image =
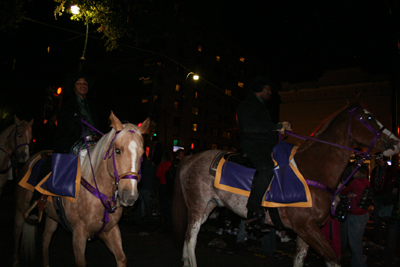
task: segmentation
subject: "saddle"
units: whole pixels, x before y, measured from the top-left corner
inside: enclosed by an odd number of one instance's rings
[[[210,166],[209,173],[214,176],[216,175],[217,169],[221,159],[223,157],[225,161],[231,162],[249,168],[255,168],[248,157],[245,153],[236,153],[223,151],[218,154],[215,157],[212,162]]]

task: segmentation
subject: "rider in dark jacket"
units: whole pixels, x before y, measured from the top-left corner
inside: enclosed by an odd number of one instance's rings
[[[76,142],[83,139],[82,125],[80,120],[81,118],[96,128],[98,127],[98,121],[99,121],[96,108],[86,97],[88,92],[89,83],[90,79],[84,74],[81,73],[72,78],[72,83],[65,89],[70,91],[72,94],[71,98],[64,103],[57,115],[57,134],[53,153],[70,153],[73,146]],[[40,222],[42,213],[46,202],[47,196],[42,197],[41,193],[35,190],[31,202],[31,206],[24,214],[25,219],[32,224],[36,224]],[[51,171],[52,165],[51,156],[44,163],[38,176],[37,183],[38,183]],[[95,133],[91,131],[91,129],[85,126],[86,136],[95,136]],[[39,210],[34,207],[38,206]]]
[[[261,207],[262,199],[272,179],[273,175],[272,170],[274,166],[271,154],[273,148],[278,142],[278,131],[283,132],[286,130],[291,130],[291,126],[289,122],[274,123],[271,118],[266,106],[264,103],[271,99],[272,92],[276,87],[267,76],[257,76],[254,81],[249,87],[250,93],[239,106],[237,110],[237,116],[241,141],[243,150],[257,170],[253,178],[251,190],[247,205],[248,212],[247,217],[248,227],[264,230],[263,228],[265,210]]]

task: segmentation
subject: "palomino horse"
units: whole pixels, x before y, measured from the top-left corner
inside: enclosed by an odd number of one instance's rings
[[[15,115],[14,118],[14,124],[13,124],[0,133],[0,196],[8,178],[8,177],[13,174],[9,172],[12,167],[17,168],[18,162],[22,163],[26,162],[29,158],[29,145],[32,139],[32,129],[33,119],[29,123],[24,120],[20,121]]]
[[[356,145],[360,147],[369,147],[388,156],[399,153],[400,149],[399,140],[391,132],[387,130],[367,111],[361,105],[358,98],[357,103],[348,105],[334,114],[321,124],[311,139],[307,140],[297,151],[294,157],[295,163],[305,179],[318,182],[325,185],[333,190],[337,188],[342,174],[349,161],[352,147]],[[209,150],[184,159],[179,166],[176,178],[173,205],[173,218],[175,241],[183,242],[183,253],[182,260],[185,266],[196,267],[197,263],[195,255],[195,249],[200,228],[214,208],[225,206],[244,218],[246,218],[247,211],[246,207],[247,197],[214,188],[214,176],[209,174],[209,169],[214,157],[222,151]],[[327,221],[330,211],[332,196],[329,192],[320,188],[310,186],[313,207],[279,207],[278,211],[284,226],[291,229],[298,234],[293,266],[303,266],[305,257],[310,246],[325,259],[327,266],[340,266],[339,260],[328,242],[321,233],[320,228]],[[265,224],[273,225],[270,215],[267,212]],[[342,147],[329,144],[330,143],[342,146]]]
[[[117,266],[122,267],[127,266],[127,259],[123,251],[119,226],[118,222],[122,214],[122,206],[132,206],[138,197],[137,184],[140,178],[139,174],[142,155],[144,151],[142,134],[147,132],[151,119],[147,119],[139,127],[130,123],[122,124],[118,118],[111,112],[111,131],[102,137],[86,156],[81,169],[81,174],[89,186],[81,187],[74,203],[64,199],[62,201],[67,221],[73,232],[73,245],[76,266],[86,266],[85,251],[88,238],[98,235],[105,243],[116,258]],[[16,191],[17,207],[15,218],[15,235],[14,266],[18,266],[19,258],[18,252],[21,233],[23,230],[22,247],[30,249],[35,246],[34,238],[29,235],[25,239],[24,234],[30,234],[34,232],[23,219],[23,212],[29,208],[32,192],[19,186]],[[45,210],[47,217],[42,243],[43,251],[43,266],[49,266],[49,246],[52,236],[60,221],[52,204],[48,202]],[[28,167],[39,154],[32,157],[25,165],[23,171],[27,171]],[[95,195],[88,191],[94,191]],[[84,149],[82,152],[87,153]]]

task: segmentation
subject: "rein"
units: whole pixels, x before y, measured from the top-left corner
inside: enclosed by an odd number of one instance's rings
[[[16,125],[7,137],[7,139],[11,136],[14,131],[15,131],[14,136],[14,141],[15,147],[14,151],[10,154],[3,149],[1,147],[0,150],[7,154],[7,155],[10,159],[11,163],[10,165],[6,167],[6,169],[0,171],[0,174],[5,174],[13,167],[17,166],[18,164],[18,154],[19,156],[18,148],[22,146],[29,145],[28,143],[24,143],[19,145],[17,143],[17,128],[22,125]]]
[[[374,157],[370,153],[373,147],[376,142],[381,136],[383,131],[384,131],[385,127],[380,128],[382,129],[377,130],[374,128],[359,115],[356,111],[357,107],[348,110],[350,114],[349,121],[348,132],[348,136],[351,137],[351,120],[353,116],[375,135],[368,148],[366,152],[355,150],[348,147],[325,141],[310,137],[308,137],[296,134],[290,131],[284,131],[289,135],[304,140],[310,140],[330,145],[338,147],[344,149],[352,151],[354,153],[362,156],[362,158],[357,164],[357,165],[351,173],[336,191],[334,189],[330,188],[325,185],[315,181],[307,180],[306,181],[307,184],[317,187],[324,190],[328,192],[332,195],[331,208],[331,213],[334,217],[335,215],[334,201],[337,194],[341,191],[344,186],[355,173],[364,162],[365,160]],[[386,139],[384,141],[386,144]],[[281,140],[281,134],[280,137]]]
[[[103,215],[103,224],[100,230],[92,236],[88,238],[88,242],[94,238],[103,231],[106,225],[109,221],[109,213],[113,213],[117,210],[118,184],[121,179],[135,179],[140,183],[141,171],[139,169],[139,173],[129,172],[119,175],[117,169],[115,159],[115,155],[114,142],[117,136],[121,131],[117,131],[112,139],[103,159],[105,160],[110,157],[112,157],[114,170],[115,184],[115,192],[111,198],[107,196],[100,192],[95,176],[91,160],[89,148],[87,141],[85,132],[84,125],[88,126],[92,130],[96,131],[102,135],[105,135],[99,131],[82,119],[81,119],[83,135],[89,159],[95,187],[92,186],[88,181],[81,177],[81,184],[94,196],[100,200],[102,204],[105,209]],[[130,133],[135,133],[135,130],[129,130]],[[109,157],[110,151],[112,151],[110,156]]]

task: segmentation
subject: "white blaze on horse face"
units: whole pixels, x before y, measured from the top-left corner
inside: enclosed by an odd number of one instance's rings
[[[137,143],[134,141],[136,140],[131,140],[128,146],[129,151],[132,153],[131,160],[131,164],[132,168],[131,172],[139,173],[138,172],[140,171],[135,169],[137,165],[136,162],[138,158],[137,150],[138,148]],[[135,179],[130,179],[130,180],[132,184],[132,188],[136,188],[133,190],[132,191],[132,195],[134,196],[137,192],[137,180]]]
[[[384,156],[391,156],[400,153],[400,140],[391,132],[382,125],[379,121],[375,119],[375,120],[381,130],[381,128],[385,128],[384,129],[382,133],[388,137],[386,140],[387,141],[389,140],[394,141],[395,145],[393,145],[393,148],[386,149],[383,153]],[[371,114],[372,113],[366,112],[367,114]]]
[[[18,160],[21,162],[26,162],[29,158],[29,149],[30,137],[29,130],[26,130],[25,133],[26,141],[23,143],[27,143],[29,145],[24,145],[23,148],[24,154],[23,152],[23,157],[22,157]]]

